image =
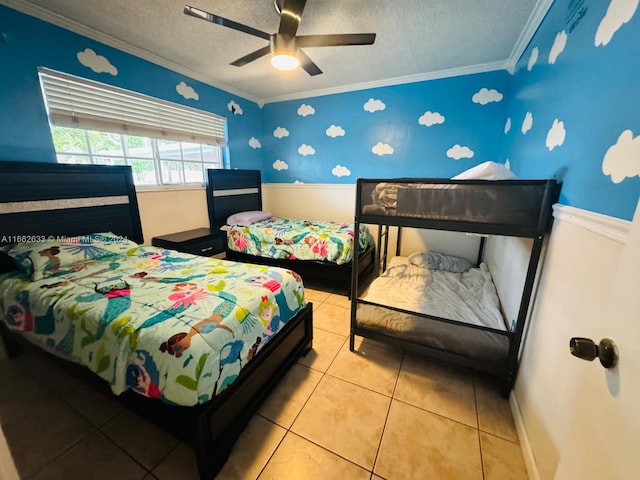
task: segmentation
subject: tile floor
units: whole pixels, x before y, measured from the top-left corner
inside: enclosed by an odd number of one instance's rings
[[[445,366],[399,352],[369,340],[356,341],[357,352],[348,351],[349,304],[345,296],[307,288],[307,298],[314,303],[314,350],[296,364],[258,411],[236,445],[219,479],[456,479],[527,479],[526,471],[508,403],[500,397],[492,380],[468,371]],[[197,478],[194,457],[189,447],[123,408],[112,399],[84,385],[31,352],[13,360],[0,359],[0,421],[21,479],[45,480],[132,479],[188,480]]]

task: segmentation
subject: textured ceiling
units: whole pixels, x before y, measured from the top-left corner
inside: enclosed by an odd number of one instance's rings
[[[270,33],[277,32],[280,19],[271,0],[0,0],[3,4],[183,73],[196,79],[259,102],[266,102],[469,73],[513,67],[553,0],[307,0],[298,32],[302,35],[333,33],[377,33],[375,45],[309,48],[304,51],[323,70],[323,74],[312,77],[299,68],[290,72],[281,72],[271,67],[268,55],[242,67],[234,67],[228,63],[268,44],[266,40],[182,14],[185,3]]]

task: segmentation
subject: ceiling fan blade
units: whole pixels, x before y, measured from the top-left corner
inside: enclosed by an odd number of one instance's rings
[[[245,65],[258,59],[270,53],[271,49],[269,45],[253,52],[238,59],[231,63],[231,65],[239,67]]]
[[[298,52],[298,57],[300,61],[300,66],[311,76],[319,75],[323,73],[321,69],[300,49]]]
[[[287,36],[293,38],[296,34],[306,2],[306,0],[284,0],[281,11],[281,19],[278,33],[284,36]]]
[[[296,36],[296,44],[300,47],[314,47],[337,46],[360,45],[370,45],[374,43],[376,37],[376,33],[366,33],[362,34],[338,34],[316,35],[312,35]]]
[[[228,19],[187,5],[185,5],[183,12],[188,15],[208,21],[219,25],[268,40],[270,40],[270,34],[254,28]]]

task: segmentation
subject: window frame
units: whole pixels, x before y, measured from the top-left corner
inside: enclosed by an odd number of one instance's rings
[[[84,164],[103,165],[110,164],[96,161],[96,157],[123,160],[124,165],[132,166],[132,162],[137,160],[153,162],[155,183],[137,183],[135,173],[134,178],[135,187],[140,190],[193,189],[203,188],[206,183],[207,169],[224,169],[224,154],[221,146],[177,141],[179,152],[179,158],[163,158],[160,153],[159,142],[168,139],[135,136],[149,140],[151,151],[151,157],[142,157],[130,154],[125,133],[99,132],[117,136],[122,150],[117,154],[111,154],[103,152],[97,153],[92,146],[92,142],[89,134],[90,130],[79,128],[73,130],[83,131],[87,151],[82,152],[58,150],[54,143],[54,147],[56,154],[56,162],[61,163],[76,164],[80,162],[71,162],[61,161],[60,156],[85,158],[90,161]],[[180,182],[164,182],[162,162],[175,162],[180,164]],[[185,164],[200,165],[202,174],[202,181],[186,182]],[[185,151],[183,143],[188,143],[192,145],[197,145],[199,153],[199,160],[185,159]],[[205,145],[216,149],[216,161],[206,161],[203,148]],[[54,133],[53,128],[73,128],[71,127],[62,127],[49,124],[53,138]]]
[[[88,159],[89,164],[110,164],[96,159],[115,158],[130,166],[136,161],[153,161],[154,183],[137,183],[134,171],[134,184],[144,189],[189,188],[198,188],[205,185],[207,176],[206,170],[213,168],[224,169],[227,162],[227,118],[188,106],[167,101],[110,85],[45,68],[39,66],[38,71],[42,93],[58,163],[78,163],[78,159]],[[55,128],[65,128],[82,131],[84,135],[85,147],[82,152],[61,150],[56,147]],[[93,148],[91,131],[110,136],[118,135],[118,140],[112,138],[120,147],[121,151],[115,154]],[[131,155],[127,136],[139,137],[148,141],[151,152],[150,158]],[[201,180],[187,183],[187,175],[197,170],[186,171],[186,167],[200,166]],[[175,143],[176,147],[166,158],[163,154],[168,150],[162,148],[162,142]],[[170,170],[168,162],[175,162],[180,165]],[[175,173],[179,175],[178,182],[174,177]],[[68,143],[74,151],[75,145]]]

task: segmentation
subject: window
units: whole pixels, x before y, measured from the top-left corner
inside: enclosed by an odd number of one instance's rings
[[[72,163],[112,165],[131,165],[135,185],[149,185],[204,184],[207,168],[223,168],[222,147],[225,143],[226,120],[216,115],[149,97],[95,82],[40,68],[40,77],[50,122],[58,163]]]

